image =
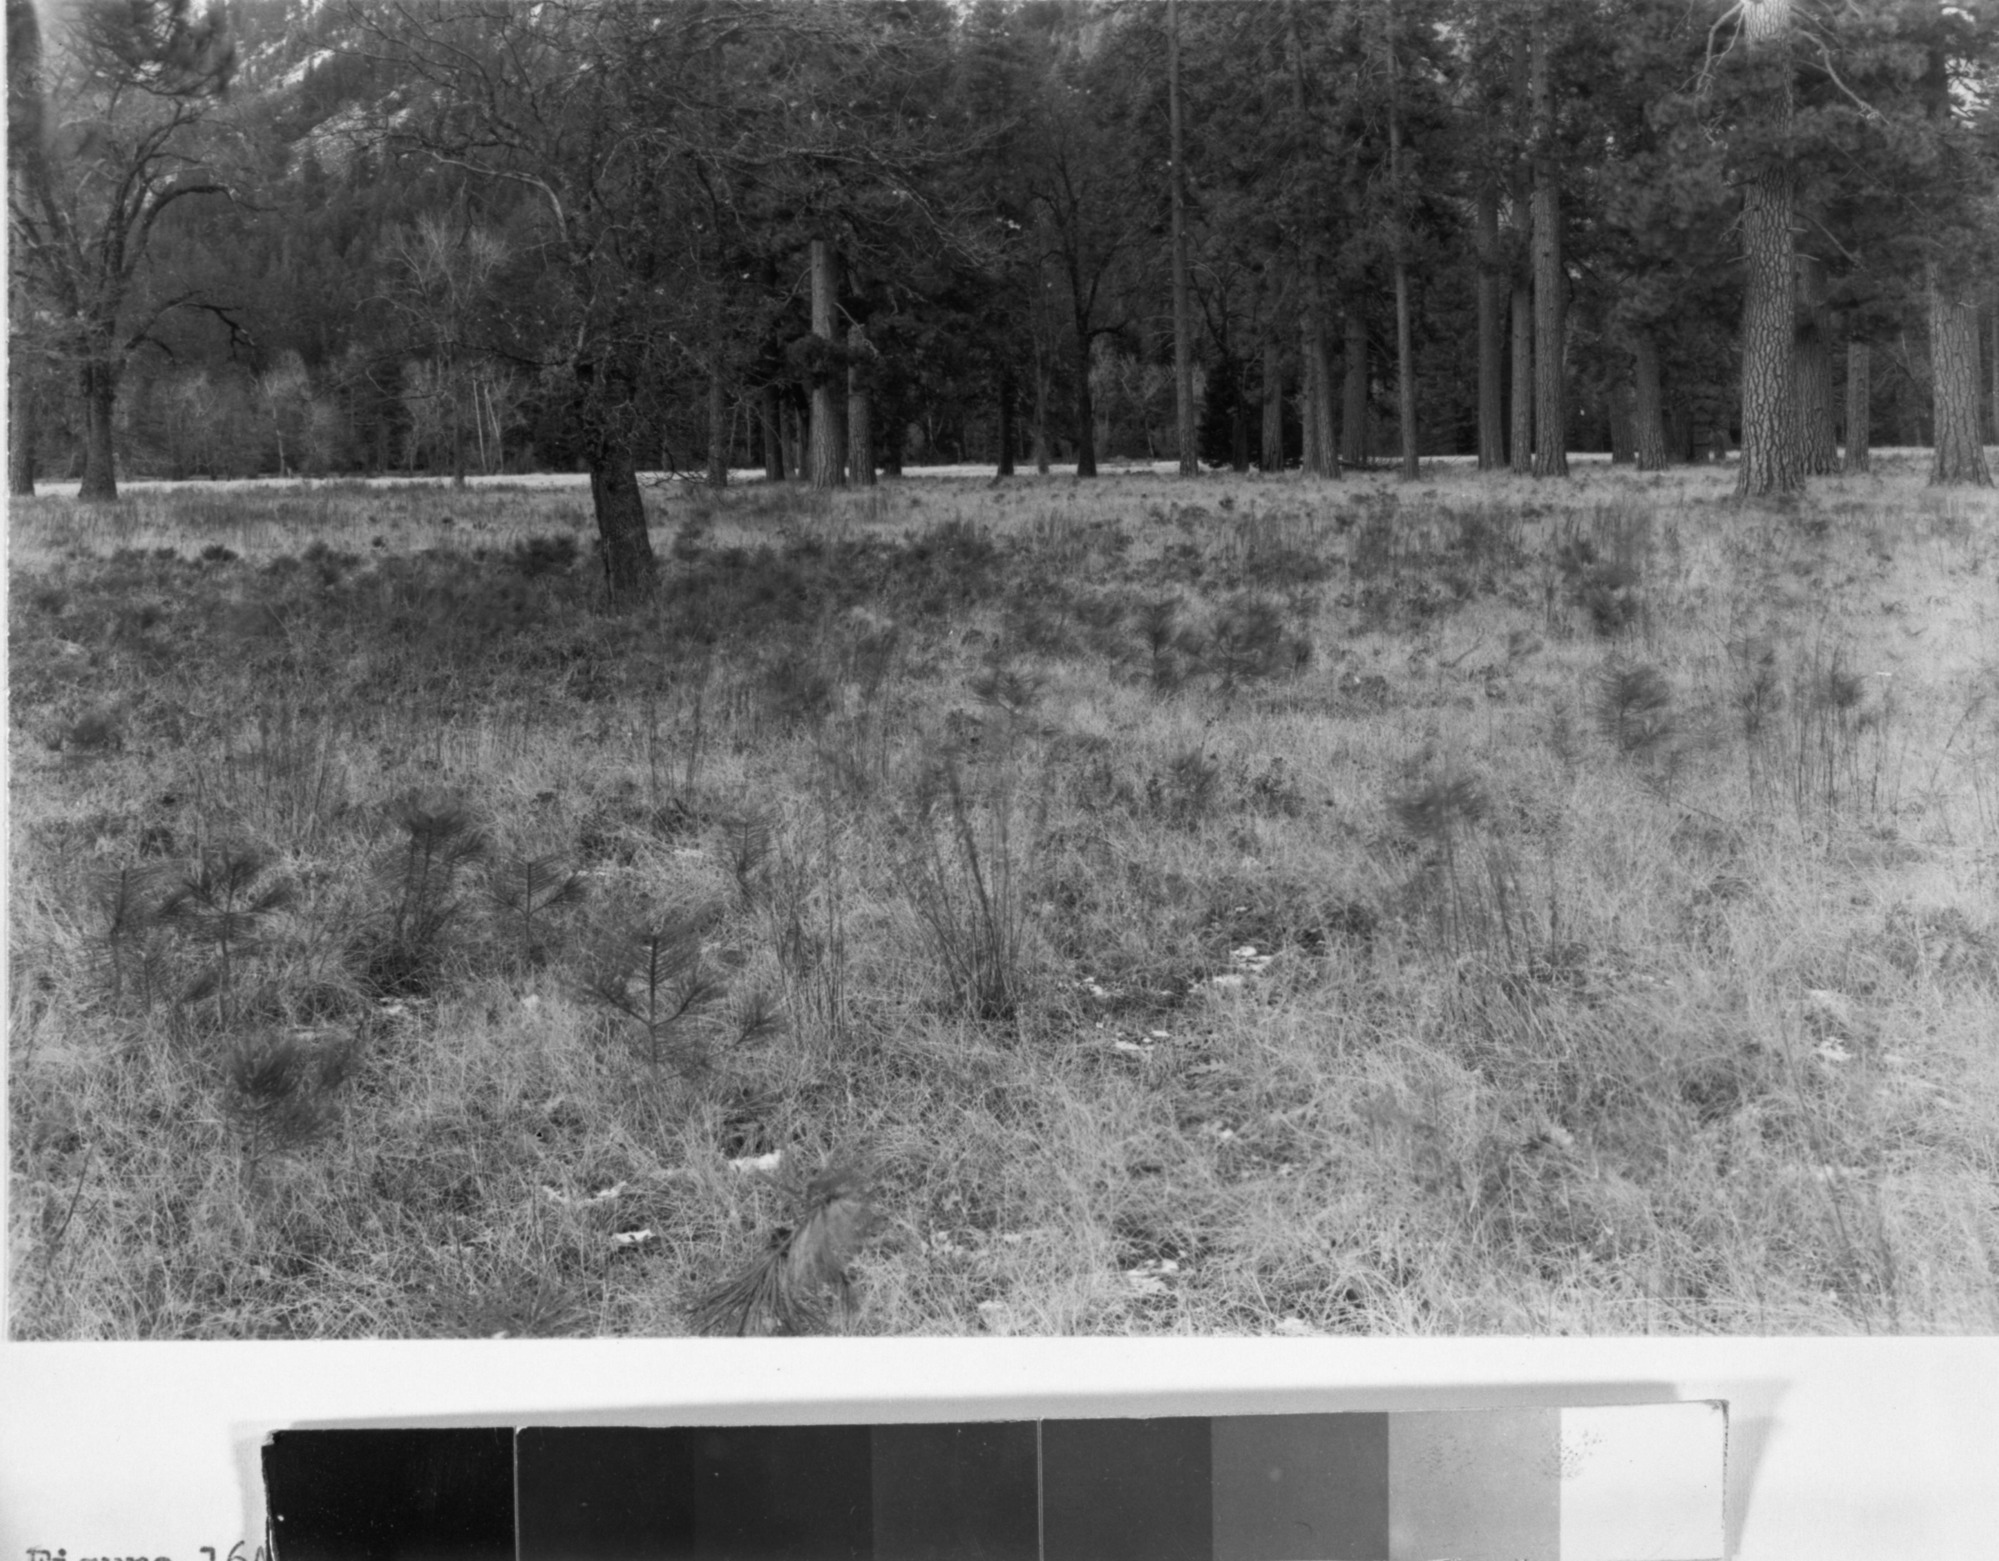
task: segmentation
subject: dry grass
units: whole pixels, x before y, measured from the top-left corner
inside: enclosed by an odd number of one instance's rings
[[[1928,493],[1916,468],[1888,463],[1780,511],[1737,508],[1717,470],[1644,478],[1594,467],[1562,487],[1441,468],[1432,479],[908,481],[872,494],[675,491],[652,506],[668,582],[655,608],[614,616],[601,608],[581,495],[542,489],[151,493],[102,512],[47,498],[12,514],[11,1307],[20,1337],[665,1334],[772,1243],[816,1167],[867,1163],[875,1218],[838,1326],[880,1333],[1926,1331],[1997,1328],[1999,632],[1993,496]]]

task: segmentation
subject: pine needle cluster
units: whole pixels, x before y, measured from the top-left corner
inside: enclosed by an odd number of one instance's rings
[[[793,1224],[773,1230],[764,1250],[734,1277],[700,1294],[687,1309],[694,1332],[706,1335],[801,1334],[827,1331],[832,1323],[826,1297],[841,1314],[852,1310],[853,1298],[848,1268],[865,1244],[875,1221],[866,1169],[852,1162],[834,1161],[809,1180],[798,1197],[798,1217]]]

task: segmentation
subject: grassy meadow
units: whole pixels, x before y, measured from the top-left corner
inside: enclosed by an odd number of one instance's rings
[[[1435,467],[1427,479],[913,478],[866,492],[661,487],[648,494],[663,583],[644,608],[607,611],[579,489],[323,486],[138,492],[105,509],[44,497],[10,512],[9,1306],[25,1339],[682,1334],[698,1296],[765,1251],[823,1165],[866,1177],[875,1218],[835,1326],[854,1334],[1902,1332],[1999,1330],[1999,498],[1924,489],[1920,464],[1892,459],[1780,509],[1737,506],[1726,470],[1581,470],[1565,485]]]

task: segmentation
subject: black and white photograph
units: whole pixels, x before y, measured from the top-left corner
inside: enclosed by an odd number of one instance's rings
[[[1934,0],[440,0],[8,0],[8,1334],[14,1342],[835,1338],[1981,1335],[1999,1325],[1999,597],[1991,450],[1999,404],[1999,15]]]
[[[1999,8],[1947,0],[8,0],[6,1279],[0,1290],[0,1552],[27,1561],[356,1561],[375,1557],[1137,1561],[1979,1561],[1999,1509],[1999,493]]]

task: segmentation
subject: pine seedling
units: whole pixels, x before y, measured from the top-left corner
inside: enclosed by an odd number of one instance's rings
[[[1645,664],[1627,665],[1613,660],[1598,673],[1596,713],[1599,728],[1625,756],[1649,756],[1672,737],[1676,729],[1671,684],[1657,668]]]
[[[1041,695],[1045,680],[1037,674],[1024,673],[1004,664],[993,664],[969,681],[968,689],[980,703],[1003,714],[1012,721],[1023,720]]]
[[[696,1334],[745,1336],[773,1331],[785,1334],[824,1332],[830,1325],[828,1297],[841,1314],[852,1312],[854,1300],[848,1268],[863,1248],[875,1223],[868,1174],[857,1162],[835,1160],[791,1194],[798,1208],[795,1223],[772,1231],[763,1251],[734,1277],[700,1294],[688,1308],[691,1323]]]
[[[702,940],[711,917],[699,911],[675,911],[657,915],[621,916],[604,929],[592,949],[581,984],[583,994],[632,1026],[647,1064],[655,1074],[669,1061],[685,1076],[700,1076],[711,1064],[704,1031],[714,1008],[726,994],[726,983],[705,966]]]
[[[231,1050],[226,1061],[224,1110],[239,1139],[247,1175],[254,1184],[270,1157],[303,1149],[322,1137],[334,1122],[337,1092],[351,1076],[359,1060],[360,1044],[354,1036],[326,1046],[316,1046],[296,1036],[265,1034],[243,1038]]]
[[[522,967],[535,967],[546,958],[547,921],[553,912],[582,900],[586,892],[587,881],[556,854],[514,855],[492,867],[487,882],[487,889],[511,940],[516,942]]]
[[[740,1046],[774,1035],[785,1027],[780,1005],[768,992],[760,988],[753,988],[736,1001],[729,1016],[734,1045]]]
[[[261,945],[270,917],[291,903],[294,889],[288,880],[270,876],[271,856],[253,847],[235,845],[204,853],[197,867],[170,890],[161,906],[161,918],[213,947],[213,957],[182,995],[190,1005],[214,997],[218,1024],[227,1027],[228,1003],[239,961]]]
[[[1150,657],[1150,679],[1155,692],[1172,693],[1185,681],[1185,672],[1178,651],[1185,649],[1191,642],[1187,634],[1178,630],[1177,621],[1182,602],[1176,597],[1165,597],[1146,603],[1139,614],[1139,627]]]
[[[468,808],[453,799],[429,807],[409,798],[389,810],[405,834],[404,843],[383,868],[393,900],[386,930],[369,957],[367,975],[378,992],[389,997],[419,992],[434,978],[448,928],[463,907],[458,888],[460,873],[485,853],[486,841]]]
[[[1442,882],[1439,910],[1444,936],[1455,947],[1466,943],[1468,931],[1469,893],[1460,871],[1465,835],[1488,815],[1489,804],[1485,789],[1476,778],[1446,766],[1426,777],[1417,772],[1391,801],[1391,810],[1404,832],[1428,852],[1424,875]]]
[[[102,976],[114,1004],[122,1004],[128,994],[136,998],[142,1012],[149,1010],[161,976],[158,935],[167,893],[168,869],[161,863],[127,865],[95,874],[90,883],[90,901],[95,923],[87,936],[88,957]]]
[[[774,841],[774,829],[771,814],[764,810],[754,810],[729,820],[725,828],[725,845],[728,863],[742,903],[746,908],[762,903],[771,894]]]

